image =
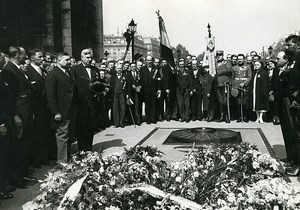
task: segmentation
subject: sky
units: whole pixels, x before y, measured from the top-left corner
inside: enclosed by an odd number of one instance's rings
[[[206,49],[207,26],[208,22],[211,26],[212,35],[215,37],[217,50],[224,50],[225,54],[232,53],[248,53],[253,50],[261,53],[263,45],[266,48],[281,38],[285,37],[297,30],[300,30],[300,0],[103,0],[103,16],[104,34],[112,34],[117,35],[118,29],[120,34],[125,31],[132,18],[137,24],[137,33],[142,36],[159,37],[158,19],[155,11],[160,10],[160,15],[163,17],[171,45],[175,47],[179,43],[185,46],[191,54],[198,55]]]

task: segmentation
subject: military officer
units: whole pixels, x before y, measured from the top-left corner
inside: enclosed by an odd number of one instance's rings
[[[230,121],[229,117],[225,114],[226,106],[226,96],[227,98],[226,91],[226,84],[229,83],[232,77],[232,66],[224,60],[223,55],[224,57],[224,51],[220,50],[216,52],[217,59],[216,66],[217,77],[216,78],[216,84],[217,88],[216,88],[218,103],[220,114],[220,118],[218,122],[226,121],[226,123],[229,123]]]
[[[251,68],[247,65],[245,63],[245,56],[242,54],[238,54],[238,60],[237,65],[233,67],[233,80],[232,91],[231,89],[232,96],[234,96],[238,105],[238,117],[239,115],[237,122],[248,122],[248,118],[246,116],[248,112],[246,112],[247,98],[247,93],[249,85],[251,78]],[[242,115],[243,112],[243,117]]]

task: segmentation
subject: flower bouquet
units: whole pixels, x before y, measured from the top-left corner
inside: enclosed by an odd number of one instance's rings
[[[300,195],[298,190],[285,180],[283,175],[279,169],[279,163],[268,155],[258,152],[256,146],[244,143],[240,144],[220,144],[204,145],[191,149],[183,160],[168,164],[162,160],[162,153],[154,146],[138,146],[125,149],[122,154],[112,155],[105,157],[95,152],[81,152],[73,156],[71,163],[61,165],[56,169],[48,174],[47,178],[40,187],[41,193],[32,201],[23,206],[23,209],[103,209],[108,210],[179,209],[224,209],[274,209],[279,208],[284,209],[300,209]]]

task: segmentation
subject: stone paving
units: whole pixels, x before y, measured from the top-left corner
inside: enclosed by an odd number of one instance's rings
[[[206,127],[219,128],[226,128],[241,132],[244,141],[260,144],[258,146],[261,151],[267,153],[268,151],[263,141],[254,140],[259,137],[258,131],[260,128],[274,152],[275,157],[279,159],[285,157],[285,150],[280,126],[275,126],[271,123],[258,124],[254,122],[246,123],[240,123],[232,122],[228,124],[223,122],[222,123],[212,122],[208,123],[203,121],[192,121],[188,123],[174,121],[168,122],[164,121],[153,124],[148,125],[144,123],[140,126],[128,126],[124,128],[114,128],[113,126],[103,131],[96,134],[94,138],[94,150],[96,151],[103,152],[103,155],[108,155],[114,153],[118,153],[122,152],[124,147],[134,146],[140,143],[144,145],[150,144],[154,144],[165,153],[163,158],[167,161],[173,161],[182,158],[184,153],[177,152],[174,145],[163,145],[161,144],[172,130],[182,128]],[[39,184],[35,184],[27,189],[14,192],[14,198],[10,200],[2,200],[1,202],[0,209],[11,210],[20,209],[23,204],[35,197],[38,193]],[[35,171],[34,176],[41,180],[43,180],[47,171],[55,166],[54,162],[49,166]],[[291,178],[292,183],[300,187],[299,178]],[[145,142],[141,142],[145,137],[147,138]]]

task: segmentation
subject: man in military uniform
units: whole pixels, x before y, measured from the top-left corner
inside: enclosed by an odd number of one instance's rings
[[[216,67],[217,76],[216,79],[216,83],[217,89],[216,89],[220,114],[220,118],[218,122],[226,121],[226,124],[230,122],[229,116],[225,114],[227,109],[226,104],[226,100],[227,94],[230,94],[226,90],[226,86],[230,81],[232,77],[232,67],[225,61],[223,57],[224,53],[223,51],[217,51],[216,54],[217,58]]]
[[[251,78],[251,68],[247,65],[246,65],[244,61],[245,57],[243,54],[239,54],[238,57],[238,65],[234,66],[233,69],[233,83],[231,92],[232,94],[236,99],[236,101],[238,105],[238,117],[239,115],[237,122],[248,122],[248,120],[246,116],[247,112],[246,111],[247,97],[247,93],[249,85]],[[242,117],[242,113],[243,111],[243,115]]]
[[[192,80],[190,72],[188,68],[184,67],[184,60],[180,60],[179,63],[179,68],[177,71],[177,87],[176,91],[180,117],[182,122],[184,121],[189,122],[190,110],[190,97],[192,85]]]

